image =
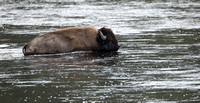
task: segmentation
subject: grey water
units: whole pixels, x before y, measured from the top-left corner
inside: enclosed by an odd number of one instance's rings
[[[30,103],[64,103],[68,102],[101,103],[107,102],[111,103],[132,102],[141,103],[145,102],[158,103],[200,103],[200,0],[0,0],[0,103],[21,103],[25,102]],[[93,52],[78,52],[50,55],[24,56],[22,52],[22,47],[30,40],[39,35],[50,31],[70,27],[79,27],[92,26],[97,28],[106,27],[111,28],[116,35],[120,45],[120,49],[116,52],[99,53]]]

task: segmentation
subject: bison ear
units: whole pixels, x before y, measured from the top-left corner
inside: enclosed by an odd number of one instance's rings
[[[103,35],[103,34],[100,30],[100,33],[99,33],[102,40],[106,40],[107,37]]]

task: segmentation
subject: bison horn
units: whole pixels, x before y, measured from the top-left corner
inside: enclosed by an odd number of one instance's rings
[[[100,30],[100,35],[102,39],[102,40],[106,40],[107,37],[103,35],[103,34]]]

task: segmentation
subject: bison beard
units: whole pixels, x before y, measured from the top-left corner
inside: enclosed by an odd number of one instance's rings
[[[23,50],[24,55],[47,54],[62,53],[77,51],[117,51],[119,48],[118,42],[112,30],[104,27],[98,30],[96,28],[92,27],[74,27],[72,28],[67,28],[51,32],[38,36],[32,40],[24,46],[22,52]]]

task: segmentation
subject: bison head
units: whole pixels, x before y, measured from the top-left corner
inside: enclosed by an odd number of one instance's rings
[[[119,47],[118,42],[114,34],[111,29],[109,29],[104,27],[100,29],[99,28],[99,32],[98,35],[96,39],[98,44],[100,48],[100,51],[117,51],[118,50],[120,46]]]

